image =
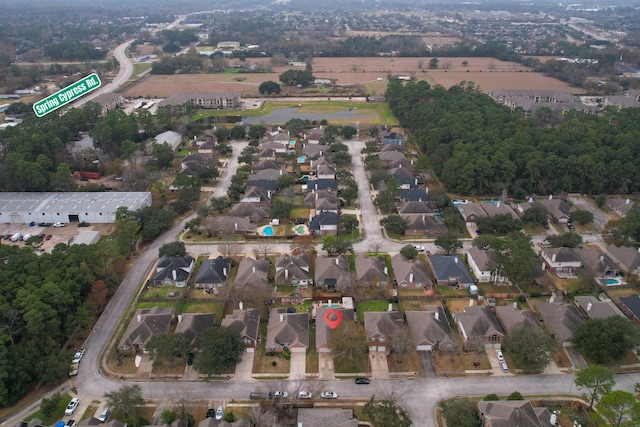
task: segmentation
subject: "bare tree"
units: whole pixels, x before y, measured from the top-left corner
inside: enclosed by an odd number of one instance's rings
[[[375,253],[377,257],[384,244],[383,240],[376,239],[372,241],[371,241],[368,246],[370,251]]]
[[[299,255],[303,254],[308,255],[312,255],[317,253],[315,240],[313,236],[297,236],[293,238],[291,246],[291,251],[293,255]]]
[[[395,405],[404,406],[404,402],[406,393],[406,389],[397,382],[377,382],[377,391],[376,395],[379,396],[381,400],[387,400],[391,401]]]
[[[485,344],[485,338],[482,336],[473,336],[469,337],[467,346],[469,350],[474,352],[475,355],[474,360],[474,367],[479,363],[479,359],[480,355],[486,353]]]
[[[393,354],[398,354],[400,359],[404,354],[407,354],[413,347],[412,337],[411,332],[407,325],[402,325],[401,327],[389,336],[389,346]]]
[[[225,243],[220,245],[219,244],[219,249],[225,258],[230,258],[235,254],[239,252],[239,246],[233,243]]]
[[[262,254],[264,258],[266,258],[268,254],[272,249],[272,246],[268,244],[264,243],[257,246],[257,250],[258,250],[260,254]]]
[[[255,427],[271,427],[275,424],[276,420],[276,412],[272,409],[274,408],[266,407],[262,406],[252,406],[251,411],[248,415],[248,421],[250,426]]]

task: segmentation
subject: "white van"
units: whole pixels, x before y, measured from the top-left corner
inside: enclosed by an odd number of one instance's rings
[[[29,240],[32,236],[33,238],[32,234],[28,233],[29,234],[24,235],[23,239],[25,242]]]
[[[509,368],[506,362],[501,360],[500,365],[502,369],[503,373],[507,373],[509,372]]]
[[[22,234],[20,233],[15,233],[11,238],[10,240],[13,242],[14,242],[18,241],[22,239]]]

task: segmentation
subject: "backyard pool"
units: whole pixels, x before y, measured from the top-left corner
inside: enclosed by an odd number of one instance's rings
[[[600,278],[602,279],[598,279],[598,281],[601,285],[608,286],[616,286],[625,284],[621,279],[615,278]]]
[[[272,236],[274,235],[274,231],[272,226],[270,225],[266,226],[261,230],[261,233],[265,236]]]
[[[298,157],[297,162],[300,163],[305,163],[306,159],[305,157]]]

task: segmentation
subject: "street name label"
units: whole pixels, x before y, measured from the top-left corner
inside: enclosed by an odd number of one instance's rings
[[[86,77],[39,101],[33,105],[33,110],[38,117],[41,117],[76,100],[101,86],[101,82],[97,74],[93,73]]]

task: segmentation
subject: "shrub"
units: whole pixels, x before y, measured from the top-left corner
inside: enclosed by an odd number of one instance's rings
[[[520,392],[516,391],[512,392],[507,398],[507,400],[515,401],[518,400],[524,400],[524,399]]]
[[[485,396],[484,400],[487,401],[499,401],[499,397],[496,394],[492,393]]]

